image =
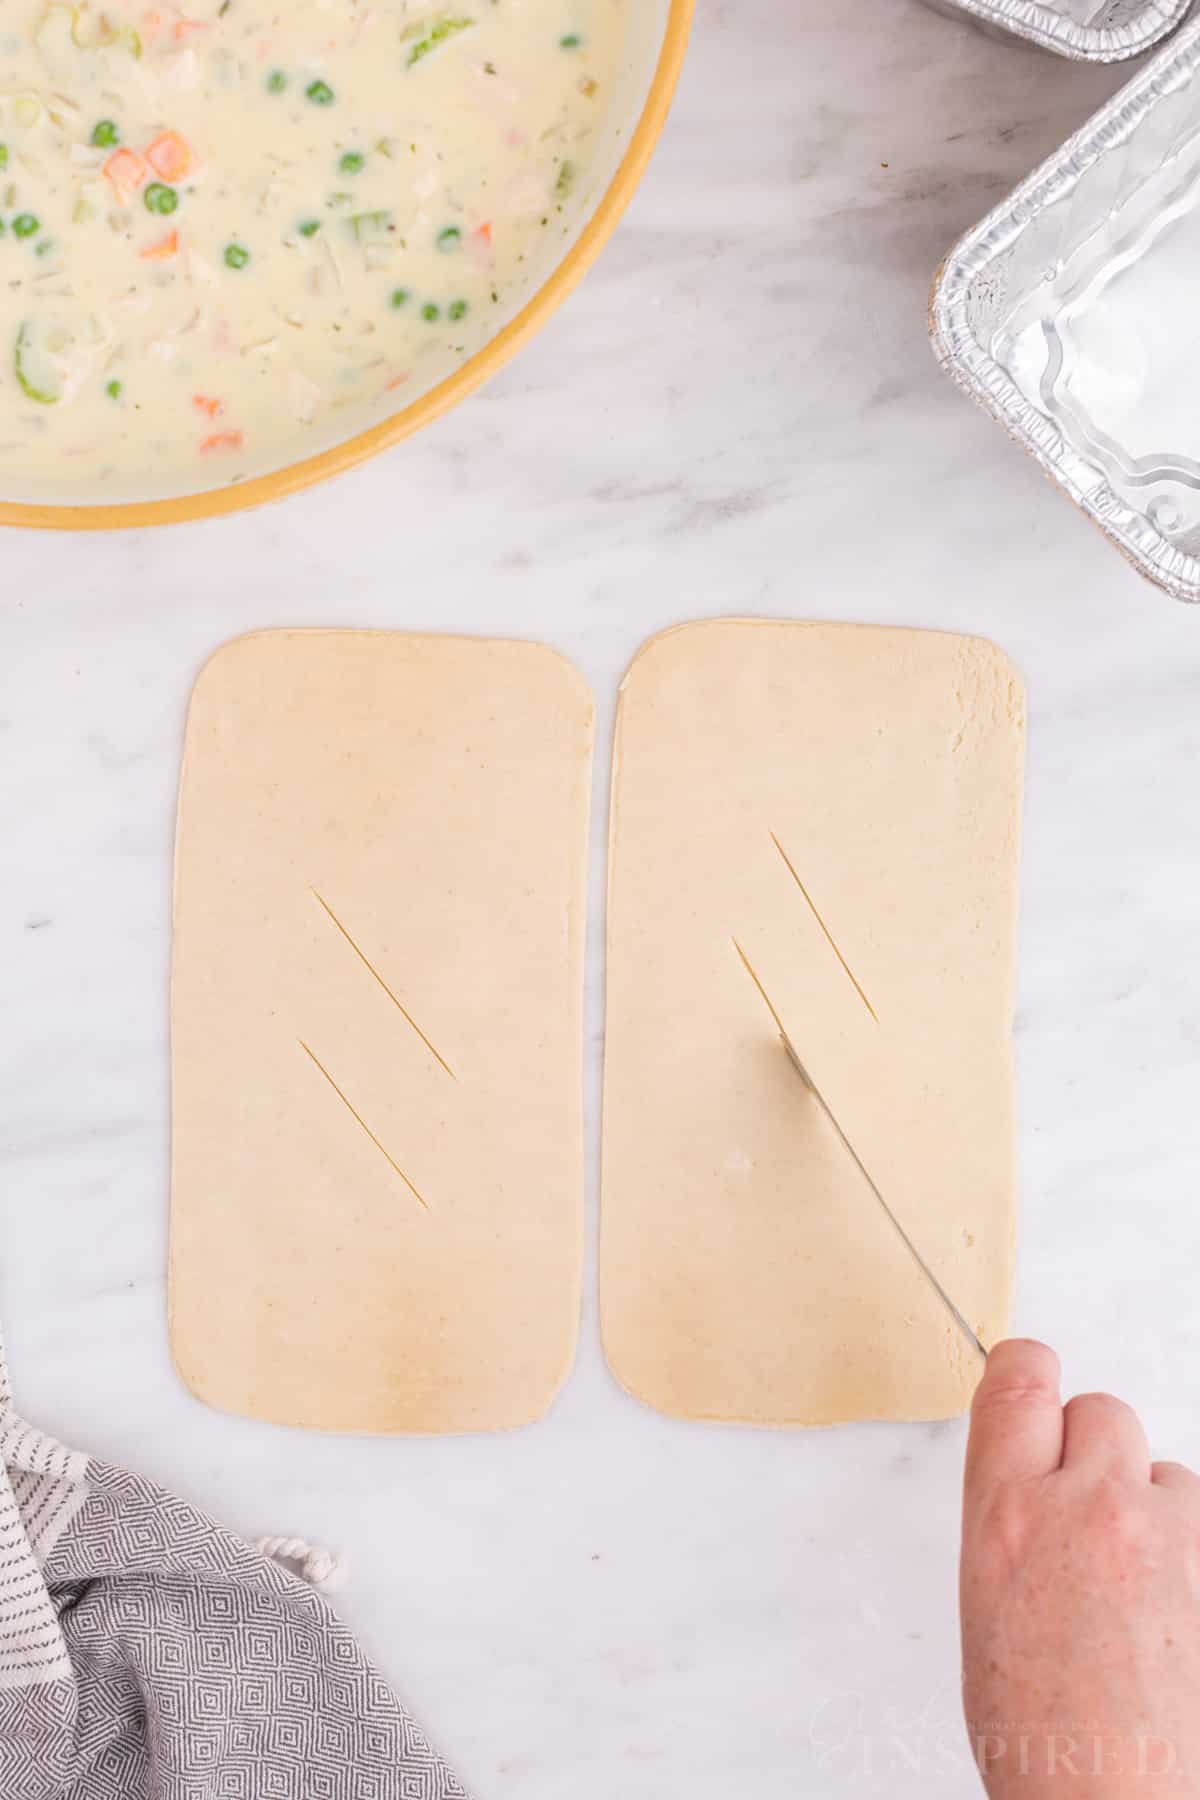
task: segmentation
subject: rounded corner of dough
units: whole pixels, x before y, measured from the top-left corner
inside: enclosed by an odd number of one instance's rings
[[[575,1284],[575,1305],[558,1353],[538,1384],[530,1380],[527,1400],[514,1409],[514,1417],[486,1421],[478,1428],[490,1433],[520,1431],[546,1423],[558,1407],[575,1371],[578,1352],[578,1303],[582,1289],[582,1275]]]
[[[555,673],[577,701],[588,722],[594,721],[596,712],[595,694],[587,678],[577,663],[565,652],[552,645],[532,640],[506,640],[531,661],[542,662]]]
[[[653,667],[662,653],[677,646],[682,639],[694,640],[711,634],[716,630],[745,622],[731,616],[687,621],[659,630],[640,645],[629,662],[620,683],[620,693],[622,697],[633,682],[653,672]]]
[[[189,1396],[198,1403],[212,1410],[231,1416],[251,1416],[248,1411],[234,1403],[219,1384],[210,1384],[204,1374],[193,1364],[190,1354],[181,1340],[183,1336],[174,1312],[173,1302],[169,1325],[168,1340],[170,1358],[176,1377]]]
[[[605,1363],[612,1379],[627,1398],[661,1416],[690,1423],[693,1417],[672,1400],[664,1389],[656,1389],[656,1369],[625,1362],[625,1353],[615,1340],[615,1334],[602,1328],[602,1347]]]
[[[201,695],[209,682],[225,672],[229,665],[256,651],[267,641],[291,638],[299,634],[287,628],[263,628],[240,633],[224,641],[211,651],[202,663],[192,683],[192,699]]]
[[[488,1435],[525,1431],[547,1423],[557,1409],[573,1372],[575,1356],[573,1348],[565,1369],[554,1380],[552,1384],[542,1391],[510,1419],[486,1421],[478,1428]]]
[[[1023,705],[1026,695],[1026,680],[1022,669],[1007,650],[990,638],[974,634],[965,634],[962,641],[984,660],[991,664],[1000,678],[1008,682],[1016,697]]]

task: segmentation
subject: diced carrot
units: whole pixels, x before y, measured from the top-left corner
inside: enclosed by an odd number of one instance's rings
[[[207,31],[209,27],[207,22],[185,18],[181,18],[175,23],[174,34],[177,40],[184,41],[197,34]]]
[[[192,398],[193,407],[204,413],[211,419],[215,419],[222,409],[222,402],[217,398],[195,393]]]
[[[165,237],[143,250],[140,254],[143,260],[165,260],[177,254],[179,247],[179,236],[177,231],[172,230]]]
[[[145,160],[163,181],[173,183],[182,179],[192,167],[193,157],[189,145],[179,134],[171,130],[161,133],[144,151]]]
[[[492,226],[489,221],[471,232],[466,245],[467,256],[474,266],[481,269],[489,269],[494,265],[495,257]]]
[[[215,434],[203,440],[200,445],[201,452],[207,454],[241,449],[244,444],[244,433],[239,430],[231,430]]]
[[[162,29],[163,23],[163,15],[159,10],[147,10],[143,16],[142,35],[150,41],[154,40]]]
[[[126,201],[143,185],[147,178],[148,170],[142,158],[127,148],[120,148],[104,163],[103,172],[120,200]]]

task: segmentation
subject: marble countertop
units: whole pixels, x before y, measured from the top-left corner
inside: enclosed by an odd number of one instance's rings
[[[1190,1357],[1198,1345],[1200,970],[1194,944],[1200,853],[1200,619],[1144,584],[935,369],[923,327],[929,279],[947,246],[1124,78],[991,40],[910,0],[705,0],[671,128],[625,226],[583,289],[507,373],[428,433],[348,477],[275,509],[197,528],[95,539],[8,534],[0,545],[0,1301],[22,1408],[48,1430],[174,1486],[246,1532],[295,1531],[345,1551],[352,1569],[341,1608],[482,1800],[624,1800],[967,1795],[974,1785],[959,1749],[954,1591],[961,1425],[781,1434],[669,1423],[619,1393],[600,1358],[590,1269],[578,1370],[546,1424],[510,1438],[423,1442],[342,1441],[260,1427],[209,1413],[182,1390],[167,1358],[163,1288],[168,1144],[166,996],[172,815],[184,704],[198,666],[219,641],[255,626],[306,624],[436,629],[540,637],[578,661],[600,701],[589,1020],[591,1149],[597,1130],[606,743],[618,677],[644,636],[687,617],[731,612],[944,626],[994,637],[1026,671],[1031,726],[1018,1043],[1024,1181],[1017,1323],[1058,1343],[1073,1386],[1115,1386],[1143,1409],[1157,1453],[1200,1459]]]

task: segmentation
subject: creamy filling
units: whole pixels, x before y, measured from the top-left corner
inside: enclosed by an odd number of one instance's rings
[[[0,18],[0,484],[61,494],[213,487],[293,461],[415,397],[487,341],[519,292],[554,259],[606,133],[629,22],[625,0],[207,0],[150,8],[124,0],[77,5],[7,0]]]

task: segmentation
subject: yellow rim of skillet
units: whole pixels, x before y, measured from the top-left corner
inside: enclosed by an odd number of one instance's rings
[[[647,100],[617,173],[575,244],[543,285],[514,319],[456,372],[396,415],[319,454],[240,484],[164,500],[105,505],[47,505],[0,501],[0,526],[64,530],[113,530],[192,522],[234,513],[278,500],[351,469],[439,418],[505,366],[571,293],[608,242],[639,185],[666,122],[684,59],[695,0],[671,0],[662,48]]]

